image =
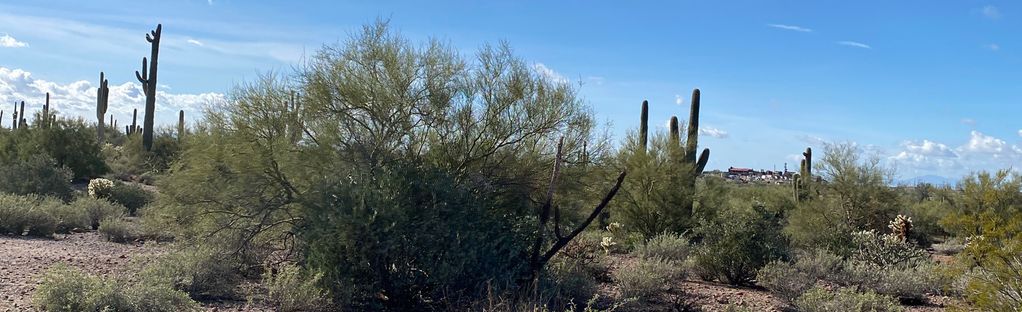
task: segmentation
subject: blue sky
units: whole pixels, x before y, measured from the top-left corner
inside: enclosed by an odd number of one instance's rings
[[[469,56],[482,44],[508,40],[517,53],[551,75],[581,84],[580,91],[602,120],[611,123],[616,140],[637,126],[639,105],[644,98],[651,102],[651,121],[663,125],[672,114],[685,118],[692,88],[702,89],[702,145],[712,150],[710,168],[745,167],[767,169],[797,166],[796,155],[808,145],[821,150],[824,142],[854,142],[896,168],[901,179],[931,174],[955,178],[972,171],[1006,168],[1022,159],[1021,80],[1022,66],[1022,4],[1016,2],[976,1],[676,1],[665,2],[577,1],[365,1],[105,1],[4,1],[0,2],[0,110],[23,98],[39,103],[41,92],[51,91],[66,113],[91,117],[98,71],[107,71],[116,100],[110,111],[123,123],[141,100],[133,74],[149,51],[143,35],[158,23],[165,24],[160,73],[164,121],[172,121],[178,108],[197,115],[203,103],[221,98],[232,86],[270,70],[286,70],[323,45],[343,40],[360,26],[381,17],[410,39],[442,38]]]

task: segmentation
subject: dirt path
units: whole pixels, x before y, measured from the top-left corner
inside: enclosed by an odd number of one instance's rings
[[[145,248],[139,245],[110,243],[102,240],[96,232],[65,235],[58,235],[53,239],[46,239],[0,236],[0,311],[24,311],[30,309],[32,295],[41,278],[41,274],[54,264],[65,263],[94,274],[106,275],[122,273],[131,257],[157,252],[156,247]]]
[[[0,236],[0,312],[9,312],[34,311],[31,304],[33,293],[41,279],[41,274],[56,263],[64,263],[78,268],[90,273],[104,276],[128,274],[130,260],[137,257],[159,253],[165,250],[164,245],[121,244],[104,241],[96,232],[57,235],[52,239],[48,239]],[[253,309],[245,307],[244,303],[229,303],[202,303],[205,308],[212,311],[255,311],[266,310],[261,308]]]

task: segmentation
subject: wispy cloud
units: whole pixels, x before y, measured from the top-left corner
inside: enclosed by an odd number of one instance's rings
[[[998,44],[994,43],[986,45],[984,47],[990,50],[995,52],[1000,50],[1000,46]]]
[[[730,137],[727,131],[721,129],[709,127],[703,127],[698,130],[699,135],[704,135],[716,138],[722,139]]]
[[[26,43],[18,40],[8,34],[4,34],[3,36],[0,36],[0,47],[9,48],[20,48],[26,47],[30,46]]]
[[[767,26],[780,29],[793,31],[802,32],[812,32],[813,30],[811,29],[793,25],[777,24],[767,24]]]
[[[187,39],[186,43],[192,44],[198,46],[203,46],[205,45],[201,42],[197,40],[193,39]]]
[[[871,49],[873,48],[869,45],[864,43],[853,41],[838,41],[837,44],[847,46],[866,49]]]
[[[962,118],[960,122],[961,124],[972,127],[976,125],[977,122],[974,119],[970,118]]]
[[[544,63],[536,63],[533,67],[540,75],[556,83],[567,83],[568,79],[564,76],[543,64]]]
[[[980,13],[985,17],[989,19],[995,20],[999,19],[1003,16],[1002,15],[998,8],[992,5],[987,5],[980,9]]]
[[[675,97],[675,101],[676,105],[681,105],[684,103],[684,99],[681,95],[677,95],[676,93]]]

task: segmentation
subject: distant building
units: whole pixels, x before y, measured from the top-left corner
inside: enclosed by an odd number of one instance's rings
[[[727,172],[724,176],[724,178],[741,183],[750,183],[754,182],[767,183],[773,183],[780,184],[787,183],[791,179],[793,172],[769,170],[756,170],[751,168],[729,167]]]

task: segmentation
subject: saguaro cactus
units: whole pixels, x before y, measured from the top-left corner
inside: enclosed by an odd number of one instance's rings
[[[690,164],[694,166],[694,175],[698,176],[702,173],[708,161],[709,153],[709,149],[705,149],[697,156],[696,152],[698,147],[699,118],[700,102],[700,89],[693,89],[690,111],[690,116],[688,123],[686,146],[685,153],[686,161]]]
[[[179,110],[179,116],[177,128],[178,132],[178,140],[182,140],[185,134],[185,115],[183,110]]]
[[[20,122],[19,121],[19,115],[18,104],[16,101],[15,103],[12,116],[12,130],[17,129]]]
[[[796,202],[802,201],[811,197],[813,179],[812,174],[812,152],[811,148],[807,147],[805,152],[802,153],[804,157],[801,161],[799,173],[794,174],[792,179],[793,195]]]
[[[129,134],[132,134],[138,131],[137,118],[137,109],[133,109],[133,112],[132,123],[128,131]]]
[[[100,77],[100,84],[97,90],[97,108],[96,110],[98,122],[98,127],[97,131],[98,135],[98,141],[101,145],[104,141],[104,135],[105,127],[104,123],[105,117],[108,107],[108,100],[109,94],[108,81],[105,77],[105,73],[101,72]],[[112,123],[112,115],[111,117],[111,125]]]
[[[42,119],[37,121],[38,127],[45,128],[49,127],[50,115],[50,95],[48,91],[46,94],[45,103],[43,107],[43,111],[40,117]]]
[[[157,75],[159,47],[162,27],[162,24],[158,24],[157,28],[146,35],[146,40],[151,43],[151,57],[149,60],[149,67],[147,71],[147,59],[143,57],[141,73],[136,70],[136,77],[141,83],[146,96],[146,101],[143,130],[143,145],[146,151],[150,151],[153,144],[153,135],[155,107],[157,84]]]
[[[25,102],[21,101],[20,105],[21,115],[18,120],[18,126],[19,128],[23,128],[27,126],[26,114],[25,107]]]
[[[643,151],[647,150],[648,136],[648,101],[644,100],[642,103],[641,117],[640,128],[640,141]]]

